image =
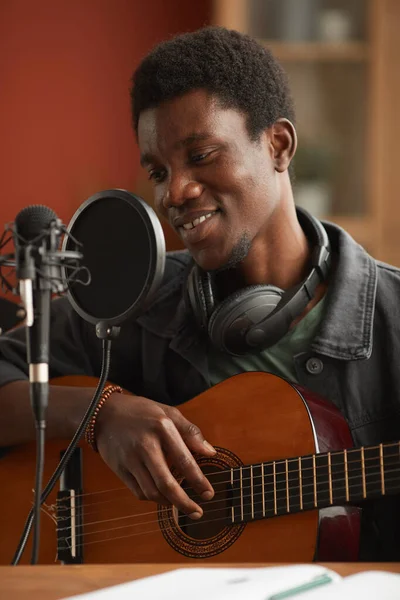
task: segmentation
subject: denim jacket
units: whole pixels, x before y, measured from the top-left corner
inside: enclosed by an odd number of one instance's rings
[[[347,420],[356,446],[400,440],[400,269],[375,261],[342,229],[330,223],[324,223],[329,236],[336,264],[327,292],[325,314],[319,330],[308,351],[294,357],[298,381],[302,385],[334,403]],[[185,250],[167,254],[164,279],[151,306],[140,316],[125,323],[118,338],[113,343],[111,365],[109,379],[135,393],[171,405],[179,405],[210,387],[207,354],[208,339],[196,329],[193,316],[188,312],[184,300],[184,285],[192,259]],[[94,326],[82,321],[70,306],[66,297],[52,301],[50,377],[72,374],[100,375],[101,345],[95,334]],[[363,511],[361,553],[360,560],[400,560],[400,495],[366,502]],[[25,334],[23,327],[0,337],[0,385],[27,377]]]

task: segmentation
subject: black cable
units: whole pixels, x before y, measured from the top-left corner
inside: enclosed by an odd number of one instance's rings
[[[111,339],[103,339],[102,350],[103,350],[101,375],[93,398],[85,414],[66,451],[42,493],[40,500],[40,506],[45,501],[55,485],[82,436],[96,408],[108,377],[110,363],[111,343]],[[11,563],[14,566],[18,564],[24,551],[32,526],[34,512],[32,507],[29,513],[19,542],[15,553]]]
[[[40,541],[40,537],[41,495],[43,476],[45,453],[45,433],[46,429],[44,420],[36,424],[36,462],[35,489],[33,512],[33,541],[31,561],[32,565],[37,564],[39,556]]]

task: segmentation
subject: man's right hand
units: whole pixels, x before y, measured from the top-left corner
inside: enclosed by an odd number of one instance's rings
[[[113,393],[98,413],[95,432],[97,446],[100,454],[107,464],[139,499],[154,501],[161,504],[171,504],[194,520],[200,518],[203,512],[200,506],[189,497],[173,476],[169,467],[173,466],[185,479],[191,488],[205,500],[212,499],[214,490],[193,457],[192,451],[207,457],[215,455],[215,451],[205,439],[199,428],[184,417],[178,409],[142,397]]]

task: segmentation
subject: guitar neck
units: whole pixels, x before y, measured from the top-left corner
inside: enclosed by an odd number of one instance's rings
[[[236,523],[308,510],[349,503],[355,504],[364,500],[400,492],[400,442],[311,455],[234,468],[231,474],[231,482],[233,493],[232,521]]]

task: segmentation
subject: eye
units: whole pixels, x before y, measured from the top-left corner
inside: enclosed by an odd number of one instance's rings
[[[161,183],[165,178],[165,174],[166,174],[165,170],[158,170],[154,169],[154,170],[149,171],[148,175],[150,180],[154,181],[156,183]]]
[[[211,153],[211,151],[209,151],[205,152],[196,154],[192,154],[190,157],[190,161],[195,163],[200,162],[206,159]]]

